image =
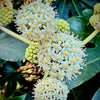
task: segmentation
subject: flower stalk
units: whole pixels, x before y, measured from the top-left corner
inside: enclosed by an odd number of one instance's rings
[[[22,36],[19,35],[14,32],[13,32],[6,28],[1,25],[0,24],[0,29],[10,35],[24,42],[29,45],[32,43],[31,41],[27,40],[27,39],[22,37]]]
[[[85,45],[86,44],[96,36],[100,30],[96,30],[88,36],[82,43],[81,47]]]

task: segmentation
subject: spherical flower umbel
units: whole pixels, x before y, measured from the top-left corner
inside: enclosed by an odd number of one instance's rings
[[[66,30],[66,32],[70,31],[69,23],[66,21],[62,19],[58,19],[56,24],[56,26],[57,24],[56,29],[62,31],[60,32],[65,32]]]
[[[33,93],[35,100],[66,100],[67,99],[67,95],[69,91],[68,92],[68,88],[67,85],[65,85],[58,80],[53,78],[46,78],[41,80],[38,82],[39,83],[35,85],[35,88]]]
[[[25,54],[25,58],[32,63],[37,63],[38,59],[37,54],[38,56],[38,48],[39,44],[36,42],[31,45],[29,45],[29,46],[26,50]]]
[[[19,9],[17,13],[17,15],[15,15],[16,19],[15,20],[16,25],[17,23],[18,29],[18,30],[22,32],[22,36],[25,38],[29,39],[31,41],[37,41],[46,39],[50,36],[55,33],[56,20],[55,17],[56,12],[54,12],[52,7],[49,6],[49,4],[46,4],[42,3],[42,0],[36,0],[38,1],[33,1],[35,2],[28,4],[30,5],[23,5],[22,9]]]
[[[54,39],[50,40],[50,42],[42,46],[41,47],[39,52],[41,55],[39,57],[39,64],[48,74],[49,75],[53,77],[55,77],[60,80],[62,81],[66,81],[65,80],[64,76],[69,82],[72,78],[76,78],[78,73],[79,74],[80,74],[80,70],[84,64],[84,60],[85,54],[84,55],[85,48],[84,51],[81,47],[81,44],[82,42],[72,35],[67,34],[63,33],[62,34],[61,32],[57,34]]]
[[[0,23],[4,25],[6,25],[12,22],[13,18],[13,12],[11,8],[5,7],[1,9],[0,10]]]

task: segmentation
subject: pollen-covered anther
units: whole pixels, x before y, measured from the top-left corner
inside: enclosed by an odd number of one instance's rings
[[[68,35],[66,38],[68,41],[70,39]]]
[[[49,48],[50,46],[49,42],[46,46],[46,48]]]
[[[42,13],[41,10],[37,10],[37,13],[40,14]]]
[[[49,16],[49,13],[47,12],[45,12],[45,15]]]
[[[62,38],[58,37],[60,38],[57,38],[58,41],[62,41]]]
[[[76,48],[72,48],[72,52],[75,53],[76,52]]]
[[[28,16],[28,13],[26,13],[25,12],[24,17]]]
[[[44,61],[47,65],[48,61],[47,58],[46,60],[45,58]]]
[[[37,32],[38,35],[41,35],[41,31],[39,29]]]
[[[60,60],[61,58],[60,54],[59,56],[58,54],[56,57],[56,60]]]
[[[68,46],[70,45],[66,43],[64,46],[66,48],[70,47]]]
[[[32,24],[32,28],[35,29],[37,28],[36,24]]]
[[[51,93],[48,93],[49,98],[51,95]]]
[[[63,55],[66,56],[68,56],[68,52],[67,51],[63,51]]]
[[[26,31],[25,35],[26,33],[27,35],[28,37],[31,33],[31,31]]]
[[[44,8],[44,6],[42,5],[40,5],[40,8]]]
[[[48,33],[50,33],[50,28],[47,28],[46,31]]]
[[[63,69],[64,68],[67,66],[66,62],[63,62],[62,65]]]
[[[70,72],[74,69],[70,67],[71,68],[68,68],[69,73]]]
[[[59,94],[56,92],[53,94],[56,96]]]
[[[52,52],[49,52],[48,55],[50,58],[52,56]]]
[[[57,70],[58,67],[55,65],[53,66],[53,70]]]
[[[73,63],[75,63],[75,59],[73,58],[72,57],[70,61]]]
[[[80,68],[80,66],[77,66],[76,69],[79,70]]]
[[[40,24],[42,21],[42,19],[40,18],[36,21]]]
[[[44,71],[47,71],[47,67],[43,66],[45,67],[43,67]]]
[[[47,22],[50,23],[51,19],[49,18],[47,18]]]
[[[66,77],[71,78],[72,74],[68,74],[68,76]]]
[[[42,92],[44,90],[41,89],[38,91]]]
[[[20,25],[24,25],[24,21],[22,19],[20,22]]]
[[[77,56],[75,58],[77,62],[79,60],[79,56]]]
[[[82,61],[84,60],[80,59],[80,63],[84,62]]]
[[[61,47],[57,44],[55,46],[56,51],[57,50]]]
[[[62,73],[61,71],[59,74],[60,77],[63,77],[64,75],[63,71]]]
[[[32,15],[31,14],[29,18],[31,19],[29,20],[34,20],[36,18]]]

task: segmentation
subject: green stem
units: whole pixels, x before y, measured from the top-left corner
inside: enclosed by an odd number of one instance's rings
[[[86,38],[82,43],[81,47],[85,45],[86,44],[96,36],[100,30],[96,30]]]
[[[24,38],[17,34],[11,31],[4,27],[0,25],[0,29],[10,35],[24,42],[29,45],[32,43],[32,42],[28,40],[25,38]]]
[[[91,5],[83,0],[81,0],[81,1],[92,8],[93,8]]]
[[[74,0],[72,0],[72,2],[76,11],[79,16],[81,16],[77,8]]]
[[[64,9],[66,1],[67,0],[64,0],[63,7],[61,13],[61,19],[62,17],[62,16]]]
[[[74,89],[71,90],[74,96],[75,100],[78,100],[77,96],[75,94]]]

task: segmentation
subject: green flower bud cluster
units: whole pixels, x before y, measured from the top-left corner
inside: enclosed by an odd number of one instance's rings
[[[98,3],[94,5],[94,14],[100,14],[100,3]]]
[[[4,25],[6,25],[12,22],[13,18],[13,12],[11,8],[5,7],[1,9],[0,10],[0,23]]]
[[[98,27],[96,27],[99,22],[100,24],[100,14],[95,15],[91,16],[91,17],[89,21],[91,25],[92,26],[96,29]]]
[[[62,32],[69,31],[70,30],[69,23],[66,21],[62,19],[58,19],[56,25],[58,26],[56,27],[58,31],[59,30]]]
[[[94,5],[94,12],[93,16],[90,17],[89,21],[92,27],[93,25],[94,29],[100,29],[100,3],[98,3]]]
[[[37,55],[39,54],[37,54],[38,48],[38,43],[33,43],[35,44],[29,45],[29,46],[26,50],[25,54],[25,58],[32,63],[37,63],[37,59],[38,59]]]

